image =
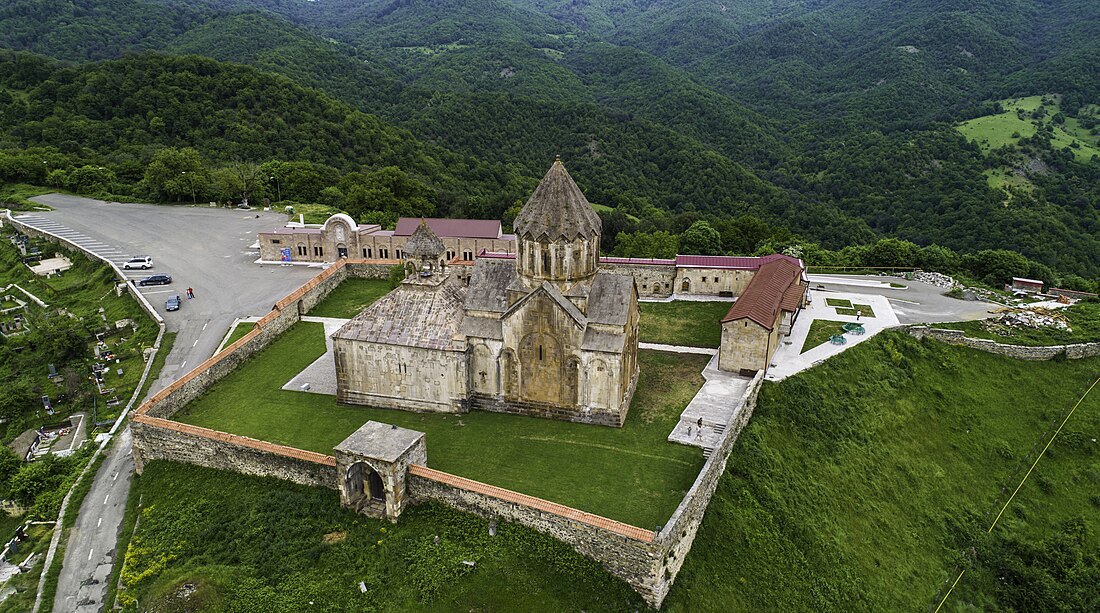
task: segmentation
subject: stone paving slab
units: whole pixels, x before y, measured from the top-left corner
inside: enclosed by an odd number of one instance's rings
[[[282,389],[290,391],[305,391],[311,393],[336,396],[337,390],[337,381],[335,367],[333,346],[331,336],[349,319],[303,316],[301,321],[324,323],[327,351],[321,356],[283,386]],[[302,390],[302,386],[309,383],[309,389]]]
[[[884,330],[901,325],[891,303],[885,296],[866,294],[852,294],[811,290],[811,304],[801,312],[789,336],[782,339],[781,344],[774,355],[766,376],[768,381],[779,381],[811,367],[855,345],[865,341]],[[817,319],[863,324],[865,331],[863,335],[845,334],[846,345],[836,345],[827,342],[800,354],[812,321]],[[847,299],[855,303],[866,304],[872,307],[876,317],[862,317],[838,315],[834,308],[826,305],[826,298]]]
[[[751,382],[750,378],[718,370],[718,356],[714,355],[702,373],[706,381],[682,413],[680,420],[668,437],[667,441],[704,448],[714,447],[722,433],[740,408],[744,394]],[[703,428],[698,428],[698,422],[701,417],[703,421]]]
[[[706,355],[713,355],[717,354],[718,350],[714,348],[706,348],[687,346],[682,346],[654,343],[639,343],[639,349],[653,350],[677,353],[684,353]]]

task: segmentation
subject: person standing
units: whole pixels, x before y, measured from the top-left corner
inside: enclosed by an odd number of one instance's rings
[[[187,297],[190,299],[194,298],[194,292],[192,288],[188,287],[186,291]]]

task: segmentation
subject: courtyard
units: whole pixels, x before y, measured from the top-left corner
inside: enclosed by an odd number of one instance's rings
[[[641,374],[625,427],[614,428],[476,411],[460,415],[426,414],[336,404],[334,396],[280,389],[288,381],[326,352],[323,323],[299,322],[241,368],[228,375],[178,417],[180,421],[322,453],[332,453],[332,448],[369,419],[426,432],[429,467],[566,505],[640,527],[652,528],[668,520],[699,472],[704,460],[698,449],[666,442],[666,438],[679,420],[681,412],[702,385],[701,372],[710,356],[639,351]]]

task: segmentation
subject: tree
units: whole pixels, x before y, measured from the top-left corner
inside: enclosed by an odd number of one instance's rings
[[[196,199],[198,195],[206,192],[210,180],[207,168],[200,154],[192,148],[166,148],[158,151],[145,169],[144,178],[145,188],[154,199],[163,200],[170,200],[174,198],[178,201],[185,197]]]
[[[722,245],[720,233],[706,221],[702,220],[693,223],[680,237],[680,251],[685,254],[712,255],[718,255],[722,253]]]
[[[868,246],[863,264],[872,267],[915,267],[917,262],[920,251],[919,247],[912,242],[888,238],[878,241]]]
[[[660,231],[652,233],[641,232],[631,233],[620,232],[615,238],[615,247],[614,254],[623,257],[648,258],[659,258],[670,259],[676,256],[678,249],[678,240],[676,236],[664,231]]]

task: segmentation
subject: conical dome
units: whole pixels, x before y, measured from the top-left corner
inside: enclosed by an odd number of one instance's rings
[[[517,234],[530,236],[536,239],[562,240],[568,242],[581,238],[598,238],[601,232],[601,220],[558,158],[544,177],[516,218],[513,225]]]
[[[407,256],[419,258],[437,258],[445,249],[444,243],[434,231],[433,232],[423,219],[415,230],[407,240],[405,246],[405,252]]]

